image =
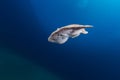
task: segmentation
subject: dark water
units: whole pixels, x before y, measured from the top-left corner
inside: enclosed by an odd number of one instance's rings
[[[120,10],[120,1],[118,0],[51,0],[15,0],[10,1],[8,0],[3,0],[5,1],[0,1],[0,36],[0,40],[1,48],[6,48],[16,52],[12,53],[9,54],[12,54],[17,55],[28,60],[28,61],[32,62],[39,67],[42,67],[53,74],[58,76],[61,80],[120,80],[120,23]],[[62,45],[53,44],[48,42],[47,39],[51,32],[55,30],[57,27],[65,25],[72,24],[72,23],[85,24],[89,24],[94,26],[94,28],[88,29],[89,33],[90,34],[84,35],[82,35],[74,39],[71,39],[66,43]],[[33,80],[38,80],[36,79],[30,79]]]

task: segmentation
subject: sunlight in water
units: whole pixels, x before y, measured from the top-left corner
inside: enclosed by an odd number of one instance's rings
[[[88,0],[80,0],[77,2],[77,6],[80,8],[86,8],[88,5]]]

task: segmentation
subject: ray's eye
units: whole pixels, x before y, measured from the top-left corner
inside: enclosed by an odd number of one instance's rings
[[[58,35],[62,37],[63,35],[62,34]]]
[[[58,34],[56,35],[62,37],[64,35],[60,34]]]

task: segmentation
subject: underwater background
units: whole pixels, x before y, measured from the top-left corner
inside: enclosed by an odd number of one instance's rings
[[[120,0],[1,0],[0,3],[0,80],[120,80]],[[78,24],[93,25],[93,28],[87,29],[90,33],[86,35],[81,35],[78,37],[73,39],[69,39],[66,43],[61,45],[48,42],[48,38],[51,33],[59,27],[64,26],[70,24]]]

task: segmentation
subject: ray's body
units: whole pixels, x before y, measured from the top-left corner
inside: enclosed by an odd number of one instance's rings
[[[61,44],[65,43],[69,38],[69,37],[74,38],[78,36],[82,33],[83,34],[87,34],[88,32],[84,29],[86,28],[90,28],[93,26],[89,25],[82,25],[76,24],[73,24],[69,25],[59,28],[55,31],[49,36],[48,41],[51,42]]]

